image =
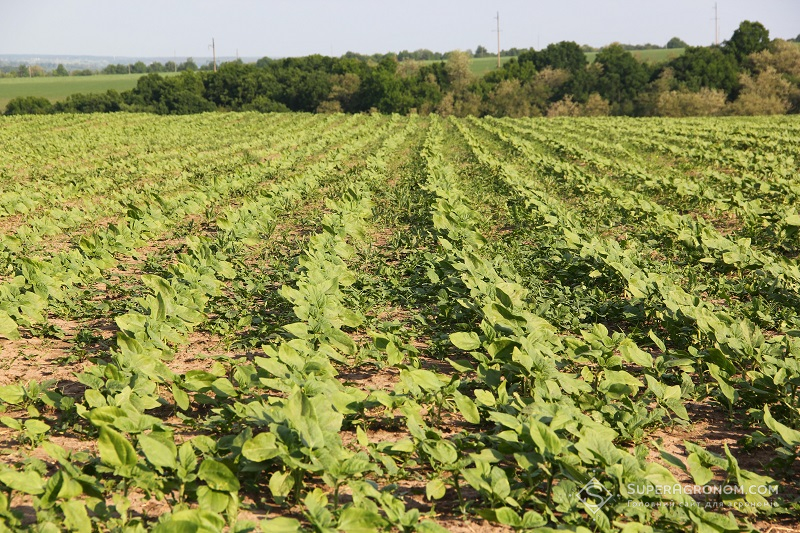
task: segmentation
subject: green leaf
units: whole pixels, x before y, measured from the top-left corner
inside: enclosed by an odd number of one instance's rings
[[[0,387],[0,401],[9,404],[19,404],[25,397],[24,388],[20,385],[5,385]]]
[[[722,393],[732,406],[738,399],[738,393],[732,385],[727,377],[723,376],[723,372],[717,365],[710,363],[707,364],[709,373],[715,380],[718,384]]]
[[[242,448],[242,455],[250,461],[261,462],[268,460],[276,456],[279,451],[276,445],[276,439],[275,435],[271,433],[263,432],[245,442]]]
[[[339,530],[349,533],[368,533],[377,531],[386,525],[386,520],[377,513],[367,509],[355,507],[347,507],[341,514],[338,525]]]
[[[3,470],[0,473],[0,482],[13,490],[29,494],[36,495],[43,493],[45,489],[45,483],[41,476],[36,471],[25,471]]]
[[[506,472],[497,467],[492,467],[490,477],[491,484],[490,484],[492,492],[501,499],[505,499],[510,493],[510,484]]]
[[[0,419],[0,423],[2,423],[9,428],[14,429],[21,432],[23,427],[19,420],[11,417],[6,416],[2,416]]]
[[[285,517],[278,517],[273,519],[269,519],[261,521],[261,527],[263,532],[278,533],[297,533],[301,531],[301,524],[297,519]]]
[[[795,430],[775,420],[770,413],[769,406],[765,406],[764,411],[764,422],[767,427],[779,435],[785,446],[793,449],[800,445],[800,431]]]
[[[495,510],[495,515],[498,522],[504,525],[515,527],[520,527],[522,521],[519,516],[515,511],[508,507],[502,507]]]
[[[277,471],[272,474],[269,483],[269,488],[274,500],[281,506],[292,489],[294,484],[294,479],[291,475],[291,472],[281,472]]]
[[[225,398],[229,397],[233,397],[237,396],[237,392],[235,388],[231,382],[226,378],[217,378],[211,385],[213,392],[219,397]]]
[[[117,467],[135,465],[138,461],[138,457],[131,443],[120,433],[104,425],[100,427],[100,433],[97,443],[101,461],[106,464]]]
[[[494,397],[491,392],[483,389],[476,389],[474,392],[476,400],[478,403],[486,407],[493,407],[496,405],[496,401]]]
[[[643,367],[652,368],[653,364],[652,356],[642,350],[630,339],[626,338],[620,343],[619,348],[621,354],[624,359],[629,362]]]
[[[197,498],[198,504],[202,509],[217,513],[223,512],[227,507],[230,500],[230,496],[228,492],[224,491],[216,491],[205,485],[202,485],[197,488]]]
[[[800,226],[800,215],[798,214],[794,214],[787,216],[785,220],[785,223],[790,226]]]
[[[84,393],[84,398],[87,404],[90,408],[94,408],[106,406],[107,404],[105,396],[98,390],[94,389],[87,389]]]
[[[120,407],[114,406],[103,406],[92,409],[87,416],[91,423],[98,427],[114,423],[119,418],[126,417],[126,413]]]
[[[520,527],[526,529],[538,528],[543,526],[547,523],[547,519],[543,516],[535,511],[529,511],[524,514],[521,522]]]
[[[426,496],[428,500],[436,500],[440,499],[445,496],[446,490],[446,486],[443,480],[437,477],[429,481],[426,486]]]
[[[472,351],[477,350],[482,345],[479,336],[474,332],[458,332],[450,334],[450,339],[454,346],[465,351]]]
[[[320,529],[327,528],[332,525],[333,517],[331,513],[327,509],[328,500],[321,488],[317,488],[307,494],[304,500],[304,503],[308,512],[307,515],[314,526]]]
[[[138,440],[139,445],[148,461],[155,466],[163,468],[177,469],[176,450],[171,448],[162,442],[148,435],[140,435]]]
[[[713,477],[713,472],[703,464],[699,455],[695,453],[691,453],[687,458],[686,464],[695,484],[702,486],[709,482]]]
[[[6,311],[0,309],[0,336],[9,340],[18,340],[21,338],[19,333],[17,324]]]
[[[316,411],[313,405],[306,395],[300,391],[295,391],[289,398],[285,405],[287,419],[297,430],[305,446],[312,449],[316,449],[324,447],[326,443],[324,435],[318,419]]]
[[[202,480],[206,482],[211,489],[224,492],[238,492],[240,485],[238,480],[230,469],[224,464],[213,459],[205,459],[201,464],[198,473],[198,477]]]
[[[434,392],[439,390],[443,387],[443,383],[437,376],[437,374],[431,371],[423,369],[414,369],[406,371],[416,385],[428,391]]]
[[[560,439],[554,431],[548,426],[534,419],[531,419],[530,432],[531,437],[542,455],[550,454],[554,456],[559,454],[562,450],[562,444]]]
[[[65,525],[70,531],[74,531],[80,533],[90,533],[92,530],[91,521],[88,515],[86,507],[84,502],[79,500],[73,500],[59,504],[65,516]]]
[[[193,509],[176,512],[153,528],[153,533],[215,533],[223,530],[226,521],[218,514],[203,510]]]
[[[184,411],[188,410],[190,406],[190,400],[188,394],[180,388],[177,384],[173,383],[171,389],[174,399],[178,408]]]
[[[30,419],[25,422],[24,426],[27,433],[34,435],[39,435],[47,433],[51,427],[43,421],[36,419]]]
[[[305,338],[309,336],[308,329],[308,325],[304,322],[297,322],[283,326],[283,329],[298,338]]]
[[[449,530],[430,520],[422,520],[416,525],[415,530],[418,533],[449,533]]]
[[[473,424],[479,424],[481,421],[480,415],[476,404],[468,397],[457,391],[454,394],[454,399],[459,411],[466,421]]]

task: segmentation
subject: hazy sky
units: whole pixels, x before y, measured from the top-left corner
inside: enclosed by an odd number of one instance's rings
[[[209,57],[211,37],[216,38],[217,56],[263,57],[295,56],[316,53],[339,56],[347,51],[370,53],[426,48],[442,52],[454,49],[473,49],[480,43],[492,51],[496,50],[495,13],[500,12],[501,48],[540,48],[565,39],[600,47],[611,42],[664,44],[675,35],[693,45],[706,45],[714,42],[714,0],[392,0],[260,0],[0,0],[0,9],[4,23],[0,35],[0,54],[51,54],[155,57],[160,56]],[[742,20],[763,22],[772,37],[792,38],[800,34],[800,0],[718,0],[720,40],[727,39]]]

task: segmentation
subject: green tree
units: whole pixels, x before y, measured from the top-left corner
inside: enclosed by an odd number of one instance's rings
[[[726,102],[726,94],[721,90],[704,87],[696,92],[692,92],[684,90],[663,92],[658,95],[655,112],[661,116],[677,117],[700,116],[712,116],[721,114],[725,108]]]
[[[602,67],[602,73],[597,82],[597,91],[600,95],[611,103],[614,114],[629,114],[633,112],[635,99],[644,88],[648,81],[649,75],[647,68],[633,57],[634,56],[617,43],[604,48],[598,53],[595,63]]]
[[[193,72],[198,70],[198,67],[193,58],[189,57],[182,63],[177,66],[177,71],[188,71]]]
[[[530,99],[518,79],[504,80],[497,84],[488,96],[486,103],[486,110],[487,114],[498,117],[523,117],[530,116],[531,110]]]
[[[185,71],[180,75],[163,78],[163,88],[157,112],[164,114],[191,114],[216,110],[215,104],[204,97],[205,89],[201,75],[192,71]],[[151,74],[150,76],[158,76]]]
[[[129,65],[117,64],[110,64],[105,67],[102,71],[103,74],[127,74],[129,71]]]
[[[772,67],[778,72],[788,77],[788,79],[796,84],[800,84],[800,47],[791,42],[780,39],[775,39],[770,44],[769,48],[750,56],[750,59],[754,67],[756,72],[762,72],[768,67]]]
[[[523,82],[530,81],[536,74],[536,69],[532,61],[529,60],[521,62],[519,58],[512,58],[504,63],[501,69],[492,70],[479,80],[478,85],[485,83],[492,85],[499,83],[501,81],[509,79],[518,79]],[[487,95],[489,90],[486,91]]]
[[[166,79],[155,72],[139,78],[136,86],[129,92],[129,102],[138,109],[144,111],[156,111],[157,106],[161,102],[162,96],[166,88]]]
[[[481,58],[490,56],[490,54],[486,47],[479,45],[476,49],[474,53],[474,57],[477,58]]]
[[[383,113],[406,113],[415,105],[412,95],[408,93],[403,82],[397,75],[397,61],[394,56],[388,56],[383,58],[376,68],[371,71],[362,82],[356,97],[359,109],[365,111],[374,107]]]
[[[468,53],[456,50],[449,52],[447,61],[445,65],[445,69],[447,76],[447,81],[446,88],[451,90],[457,94],[463,93],[474,79],[474,75],[471,69],[471,59]]]
[[[597,63],[592,63],[584,68],[573,73],[569,79],[559,90],[559,95],[562,96],[568,94],[572,95],[575,101],[584,103],[588,101],[592,94],[597,94],[599,90],[598,85],[603,72],[603,67]]]
[[[296,67],[289,67],[276,70],[276,77],[280,87],[279,95],[276,99],[284,104],[294,111],[314,112],[320,104],[331,92],[331,82],[327,73],[322,69],[303,69]]]
[[[673,37],[667,42],[666,47],[668,49],[674,49],[685,48],[689,46],[686,42],[677,37]]]
[[[753,22],[744,20],[734,32],[730,40],[726,41],[723,45],[723,49],[727,52],[733,55],[738,63],[742,64],[747,57],[753,53],[759,52],[767,48],[769,44],[769,32],[760,22]]]
[[[69,76],[69,73],[63,64],[59,63],[56,69],[54,70],[53,75],[61,77],[65,76]]]
[[[80,113],[102,113],[117,112],[122,109],[123,101],[122,97],[119,92],[113,90],[109,90],[104,93],[78,93],[70,95],[63,101],[56,103],[53,107],[53,112]]]
[[[339,104],[340,109],[347,111],[353,110],[354,104],[354,98],[358,91],[361,81],[360,77],[354,73],[349,72],[342,74],[330,74],[331,91],[328,96],[328,101],[333,101]]]
[[[716,47],[686,47],[684,54],[672,60],[667,66],[673,70],[675,79],[678,83],[691,91],[698,91],[703,87],[723,90],[726,94],[730,94],[738,84],[739,70],[738,65],[732,55],[726,54]]]
[[[577,43],[569,41],[564,41],[557,43],[548,45],[546,48],[538,52],[531,50],[520,54],[519,59],[521,63],[528,61],[532,61],[537,71],[540,71],[548,68],[565,70],[574,73],[586,67],[587,63],[585,54]]]
[[[790,83],[773,68],[770,66],[756,76],[751,76],[745,73],[740,77],[741,89],[738,97],[730,106],[731,113],[738,115],[762,115],[785,114],[792,108],[792,94],[795,90]]]
[[[283,104],[275,101],[266,96],[258,96],[251,102],[243,106],[243,111],[257,111],[262,113],[285,112],[290,112],[289,108]]]
[[[32,96],[25,96],[11,99],[6,105],[5,114],[8,115],[35,114],[48,114],[52,112],[53,105],[47,98]]]

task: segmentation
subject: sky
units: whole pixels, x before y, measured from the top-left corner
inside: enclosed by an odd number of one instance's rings
[[[350,51],[367,54],[426,48],[434,51],[473,50],[480,44],[495,52],[497,45],[495,13],[500,13],[501,48],[542,48],[551,43],[567,40],[598,47],[614,42],[663,44],[676,35],[691,45],[714,44],[714,0],[403,0],[390,2],[373,0],[0,0],[5,25],[0,32],[0,54],[85,55],[128,57],[211,57],[210,40],[215,39],[217,57],[282,57],[318,54],[338,56]],[[770,37],[793,38],[800,34],[800,0],[717,0],[720,42],[728,39],[742,20],[760,21],[770,32]]]

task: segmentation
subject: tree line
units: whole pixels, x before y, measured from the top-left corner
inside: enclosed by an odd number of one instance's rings
[[[79,113],[131,111],[164,114],[189,114],[216,110],[276,112],[288,111],[325,112],[438,113],[442,115],[543,116],[595,116],[599,115],[678,116],[797,113],[800,109],[800,45],[778,39],[770,40],[768,30],[758,22],[744,21],[722,46],[686,47],[683,55],[656,66],[638,61],[623,45],[613,44],[600,50],[593,63],[589,63],[582,47],[573,42],[560,42],[539,50],[521,50],[500,68],[478,78],[470,70],[471,53],[451,52],[444,61],[426,62],[411,60],[399,61],[396,55],[383,56],[377,61],[352,54],[336,58],[317,55],[276,60],[264,58],[248,65],[238,60],[221,64],[216,72],[186,67],[179,75],[163,76],[155,71],[142,76],[131,91],[90,94],[74,94],[54,104],[43,98],[25,97],[12,100],[6,107],[6,114],[75,112]]]

